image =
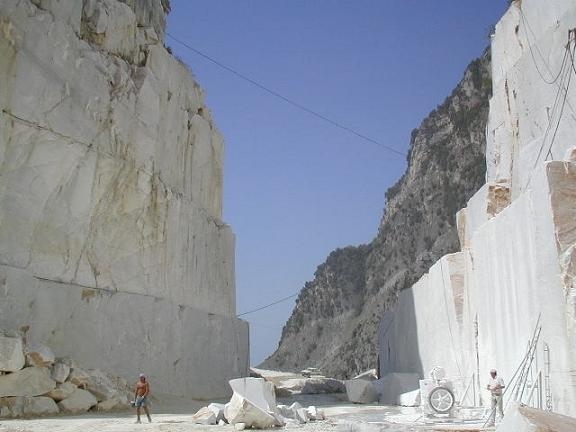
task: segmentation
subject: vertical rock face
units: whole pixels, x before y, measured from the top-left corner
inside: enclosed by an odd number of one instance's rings
[[[353,376],[364,370],[376,367],[378,352],[378,330],[380,318],[387,305],[395,299],[398,292],[414,283],[436,259],[459,248],[455,214],[477,190],[485,180],[484,135],[491,89],[490,72],[490,55],[487,51],[483,56],[470,64],[462,80],[448,98],[432,112],[412,134],[407,172],[386,194],[386,208],[376,237],[370,244],[357,247],[349,247],[332,252],[325,263],[319,266],[313,281],[306,284],[299,297],[294,311],[283,330],[282,338],[276,352],[264,362],[264,367],[299,370],[307,366],[321,366],[322,372],[343,378]]]
[[[235,318],[234,235],[221,220],[223,142],[204,103],[202,91],[185,66],[167,52],[163,45],[165,18],[170,6],[167,0],[10,0],[0,3],[0,239],[0,326],[29,326],[30,336],[51,345],[58,355],[72,355],[89,367],[106,367],[129,378],[138,370],[145,371],[159,391],[206,398],[225,394],[227,379],[245,374],[248,361],[247,325]]]
[[[514,1],[496,27],[492,42],[492,74],[494,94],[490,101],[490,110],[486,133],[487,182],[458,214],[461,251],[440,260],[414,286],[403,292],[397,304],[384,315],[380,334],[382,371],[413,371],[422,373],[439,364],[445,366],[448,375],[461,378],[461,392],[473,377],[477,390],[485,387],[488,371],[495,366],[504,379],[511,380],[526,354],[527,344],[535,332],[540,336],[533,350],[532,377],[541,369],[545,382],[537,387],[529,377],[521,389],[512,382],[508,383],[509,393],[504,397],[535,405],[541,400],[543,407],[565,414],[576,415],[576,165],[573,158],[576,132],[576,89],[569,84],[576,76],[574,57],[576,46],[572,29],[576,20],[576,4],[570,0],[557,0],[544,4],[536,0]],[[522,393],[527,386],[536,393],[530,402],[527,393]],[[477,396],[486,400],[487,395],[479,391]]]

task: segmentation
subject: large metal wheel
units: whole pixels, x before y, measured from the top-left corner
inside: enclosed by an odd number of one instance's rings
[[[451,390],[445,387],[435,387],[430,393],[428,399],[430,405],[435,412],[442,414],[448,413],[453,407],[455,402],[454,396]]]

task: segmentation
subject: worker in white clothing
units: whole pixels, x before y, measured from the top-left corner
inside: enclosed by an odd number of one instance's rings
[[[489,420],[487,426],[494,426],[495,422],[496,412],[497,409],[501,419],[504,417],[503,408],[503,402],[502,398],[503,394],[503,389],[506,387],[502,378],[497,376],[497,372],[494,368],[490,372],[491,378],[488,385],[487,384],[487,388],[491,393],[491,412]]]

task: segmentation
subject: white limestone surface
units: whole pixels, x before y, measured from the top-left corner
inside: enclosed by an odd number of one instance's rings
[[[352,380],[347,380],[343,383],[345,383],[347,397],[350,402],[357,403],[371,403],[379,399],[379,395],[377,391],[376,387],[372,381],[361,379],[354,379]]]
[[[503,420],[497,427],[497,432],[571,432],[576,430],[576,419],[554,413],[541,410],[535,409],[517,404],[512,404],[508,413]]]
[[[222,180],[223,142],[197,84],[187,67],[164,49],[163,38],[168,2],[101,0],[10,0],[0,2],[0,273],[0,327],[30,326],[30,335],[52,346],[57,356],[70,355],[86,365],[132,378],[137,371],[145,371],[163,392],[209,398],[228,394],[227,379],[247,375],[248,337],[246,323],[235,318],[234,234],[222,220]]]
[[[573,137],[576,131],[576,89],[567,83],[573,78],[572,62],[566,50],[569,29],[573,28],[576,17],[576,8],[571,0],[555,0],[544,3],[537,0],[514,2],[496,26],[496,31],[492,39],[492,49],[493,97],[491,101],[487,140],[487,181],[508,181],[512,188],[512,194],[514,198],[530,185],[531,172],[546,160],[559,159],[567,149],[574,145]]]
[[[489,369],[496,368],[511,390],[504,400],[512,399],[512,378],[522,362],[537,325],[541,327],[528,389],[539,371],[543,374],[542,393],[529,402],[547,404],[557,412],[576,416],[576,204],[576,165],[568,160],[559,160],[573,147],[576,134],[576,87],[568,85],[568,80],[576,79],[566,47],[569,29],[576,23],[576,3],[569,0],[555,0],[543,3],[536,0],[514,1],[497,26],[492,41],[493,90],[487,134],[487,184],[475,194],[458,217],[462,252],[443,257],[410,289],[400,294],[396,308],[386,313],[381,324],[381,367],[384,372],[423,372],[436,365],[445,367],[449,376],[459,378],[458,390],[468,387],[476,403],[489,402],[489,393],[485,390]],[[573,51],[576,47],[576,40],[567,45]]]
[[[422,377],[434,367],[440,365],[449,371],[450,378],[466,376],[470,373],[464,350],[461,332],[463,309],[465,259],[463,253],[455,253],[444,257],[430,268],[429,272],[422,277],[411,289],[401,292],[397,306],[384,317],[380,335],[381,357],[381,375],[393,372],[412,372]]]
[[[77,413],[82,413],[86,411],[97,404],[97,399],[89,392],[85,390],[77,388],[69,397],[65,399],[58,403],[58,406],[63,412],[72,414]]]
[[[247,369],[248,349],[245,342],[248,337],[248,327],[245,322],[206,312],[201,309],[175,304],[163,298],[87,288],[79,290],[77,286],[37,279],[25,271],[7,267],[0,267],[0,279],[6,282],[0,289],[0,318],[17,326],[26,324],[31,326],[30,335],[59,348],[59,355],[72,357],[86,367],[110,370],[121,376],[136,381],[138,372],[145,372],[154,390],[168,394],[185,395],[194,398],[216,398],[227,394],[227,382]],[[43,310],[59,311],[58,314],[42,314]],[[82,335],[83,341],[79,344],[78,335]]]
[[[412,373],[387,373],[379,380],[375,382],[379,384],[380,403],[386,405],[397,405],[401,404],[401,395],[419,389],[419,378],[418,374]]]
[[[274,391],[274,385],[270,382],[265,381],[263,378],[253,378],[239,378],[228,381],[234,393],[246,399],[264,411],[278,414],[276,403],[276,399]]]
[[[22,369],[25,364],[24,347],[21,338],[7,337],[0,334],[0,371],[5,372],[13,372]]]
[[[55,355],[50,347],[38,341],[27,341],[26,348],[25,347],[26,361],[27,365],[31,366],[40,367],[50,367],[54,364],[55,360]]]
[[[25,396],[33,397],[42,395],[48,393],[56,387],[56,383],[52,380],[48,369],[44,368],[29,367],[21,370],[4,375],[0,375],[0,397]]]
[[[243,430],[245,427],[249,427],[259,429],[269,429],[278,426],[283,426],[284,422],[281,416],[264,410],[249,400],[238,394],[234,393],[224,409],[224,415],[229,423],[235,425],[242,425],[239,430]]]
[[[70,372],[70,366],[64,362],[58,361],[51,367],[51,377],[58,383],[64,383],[68,377]]]
[[[544,365],[543,345],[547,344],[550,350],[550,382],[553,408],[562,413],[573,414],[576,398],[576,384],[573,379],[574,357],[572,307],[563,283],[557,243],[558,232],[573,232],[561,228],[573,226],[572,217],[564,218],[570,223],[557,225],[561,216],[555,218],[551,198],[557,188],[557,177],[550,177],[559,172],[568,173],[565,162],[551,162],[536,174],[531,193],[524,193],[499,214],[476,230],[471,242],[471,247],[464,252],[444,257],[414,286],[401,294],[397,308],[387,319],[392,322],[389,332],[381,335],[381,359],[383,370],[414,371],[421,373],[436,365],[445,367],[449,376],[461,379],[459,390],[463,391],[474,375],[478,398],[487,401],[489,396],[484,389],[489,369],[496,368],[505,381],[510,380],[522,361],[539,315],[542,328],[536,364]],[[450,257],[459,257],[458,271],[449,273],[460,275],[448,285],[446,260]]]
[[[58,384],[56,388],[45,394],[57,402],[67,398],[73,394],[77,387],[76,385],[70,382],[65,382],[61,384]]]

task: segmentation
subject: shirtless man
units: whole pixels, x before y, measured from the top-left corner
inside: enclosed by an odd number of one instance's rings
[[[136,409],[137,417],[136,423],[141,423],[140,417],[141,411],[141,407],[143,407],[146,414],[149,422],[152,422],[150,414],[148,408],[148,403],[147,398],[150,392],[150,386],[146,379],[144,374],[139,374],[139,380],[136,385],[135,390],[135,405]]]

